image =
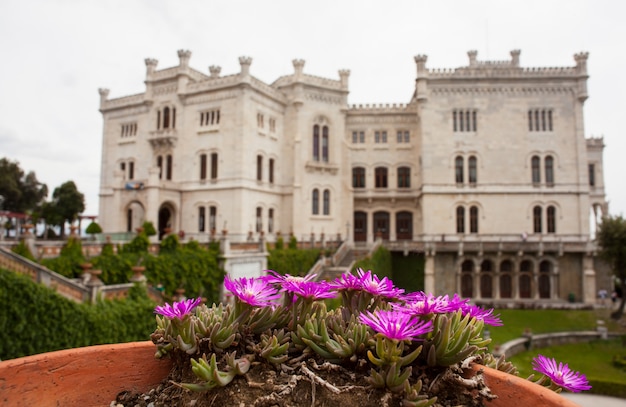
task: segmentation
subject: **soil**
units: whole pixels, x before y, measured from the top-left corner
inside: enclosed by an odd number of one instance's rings
[[[142,394],[126,391],[121,392],[111,404],[112,407],[150,407],[173,406],[196,407],[289,407],[294,406],[329,407],[344,406],[373,407],[402,407],[402,398],[382,389],[374,389],[367,383],[368,371],[361,371],[357,368],[349,370],[341,366],[310,359],[292,367],[284,365],[277,369],[265,362],[254,362],[245,376],[237,376],[227,387],[217,388],[204,392],[194,392],[178,387],[176,383],[199,383],[191,369],[189,363],[183,360],[177,361],[174,354],[174,366],[168,377],[156,388]],[[468,380],[462,377],[463,371],[458,368],[427,369],[428,375],[414,366],[411,383],[421,379],[423,384],[422,393],[428,388],[429,397],[438,397],[434,406],[483,406],[483,401],[492,397],[480,374]]]

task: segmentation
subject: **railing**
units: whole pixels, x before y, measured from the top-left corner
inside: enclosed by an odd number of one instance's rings
[[[340,246],[332,257],[331,260],[332,265],[335,266],[341,263],[341,262],[350,250],[351,246],[349,245],[347,240],[346,239]]]

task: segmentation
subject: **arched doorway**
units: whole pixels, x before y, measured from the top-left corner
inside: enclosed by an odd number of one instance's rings
[[[374,213],[374,234],[375,238],[381,237],[384,240],[389,240],[389,233],[390,217],[388,212],[383,211],[379,211]]]
[[[461,296],[465,298],[473,298],[473,279],[474,263],[470,260],[465,260],[461,266]]]
[[[540,263],[539,270],[539,278],[538,282],[539,288],[539,297],[543,299],[547,299],[551,297],[551,284],[552,264],[548,261],[545,260]]]
[[[480,294],[481,298],[493,298],[493,287],[492,268],[492,264],[490,260],[485,260],[481,263],[480,282]]]
[[[404,211],[396,213],[396,240],[412,240],[413,237],[412,232],[412,223],[413,225],[412,213],[407,211]]]
[[[533,266],[531,262],[527,260],[523,260],[520,265],[519,286],[519,292],[520,298],[532,298],[532,284]]]
[[[513,263],[509,260],[504,260],[500,265],[500,298],[512,298],[512,277]]]
[[[367,213],[358,211],[354,213],[354,241],[357,242],[367,241]]]
[[[159,240],[161,240],[165,234],[171,231],[173,227],[174,220],[173,215],[174,213],[172,208],[168,205],[165,204],[160,207],[158,215],[158,232]]]

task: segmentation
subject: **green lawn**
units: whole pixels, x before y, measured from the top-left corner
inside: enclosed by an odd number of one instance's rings
[[[555,358],[557,362],[567,363],[571,369],[585,374],[592,386],[591,392],[611,395],[619,397],[626,397],[626,370],[618,368],[612,364],[613,357],[619,355],[626,356],[626,348],[620,338],[610,340],[598,340],[586,343],[573,344],[530,350],[514,356],[509,359],[518,369],[521,377],[527,377],[534,372],[532,368],[532,359],[539,354],[549,357]],[[540,374],[536,374],[537,379]]]
[[[598,340],[587,343],[574,344],[536,349],[521,353],[508,359],[518,368],[521,377],[527,377],[533,373],[531,362],[533,358],[539,354],[554,358],[560,362],[568,363],[570,368],[585,374],[593,387],[591,392],[626,398],[626,370],[615,367],[612,363],[613,357],[619,355],[626,356],[626,349],[621,338],[607,341]],[[626,327],[622,318],[621,324],[609,317],[610,311],[606,309],[591,310],[496,310],[500,315],[504,325],[500,327],[488,327],[492,340],[492,346],[520,337],[525,329],[530,329],[534,334],[554,332],[596,330],[598,320],[603,320],[610,331],[626,335]]]
[[[569,331],[578,331],[595,330],[597,326],[597,320],[604,320],[606,325],[611,332],[622,332],[626,333],[626,328],[609,319],[609,310],[605,309],[595,310],[536,310],[504,309],[502,310],[496,310],[495,314],[500,313],[504,325],[500,327],[488,327],[492,340],[492,345],[501,344],[507,341],[520,337],[527,328],[531,330],[533,334],[543,333]]]

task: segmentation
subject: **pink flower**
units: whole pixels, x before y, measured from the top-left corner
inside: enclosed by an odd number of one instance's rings
[[[349,272],[341,274],[341,277],[335,279],[335,281],[330,283],[331,287],[332,287],[338,290],[362,290],[362,285],[360,279]]]
[[[308,281],[304,282],[300,282],[299,284],[290,284],[288,291],[300,297],[315,300],[333,298],[337,296],[337,294],[328,283],[324,282],[319,282]]]
[[[375,296],[390,298],[398,298],[405,290],[394,287],[393,282],[386,277],[381,279],[370,271],[365,272],[361,269],[358,269],[357,272],[361,287],[361,289]]]
[[[412,340],[432,330],[432,321],[424,321],[403,312],[381,310],[377,310],[373,313],[368,310],[358,316],[362,323],[367,325],[375,331],[390,339],[401,340]]]
[[[501,314],[493,315],[494,309],[484,309],[478,306],[466,304],[464,304],[461,309],[461,311],[464,316],[467,315],[478,320],[482,320],[486,325],[497,326],[502,326],[503,324],[499,316]]]
[[[582,373],[571,371],[567,364],[559,363],[558,366],[554,358],[548,358],[542,355],[539,355],[532,360],[533,369],[545,375],[551,380],[553,384],[557,386],[573,392],[578,392],[591,389],[588,381]]]
[[[408,313],[412,315],[418,315],[439,314],[457,311],[467,300],[462,299],[456,295],[451,299],[449,299],[448,295],[435,297],[433,294],[427,294],[423,292],[416,292],[405,295],[402,299],[406,300],[404,304],[392,303],[391,305],[394,309]]]
[[[267,281],[267,278],[241,278],[232,280],[227,276],[225,276],[224,283],[224,287],[230,291],[240,300],[252,306],[263,307],[272,305],[281,298],[281,294]]]
[[[197,306],[201,302],[201,298],[194,299],[187,299],[179,302],[175,302],[171,305],[166,303],[165,305],[156,307],[154,312],[166,317],[170,318],[175,318],[182,319],[191,312],[193,308]]]

